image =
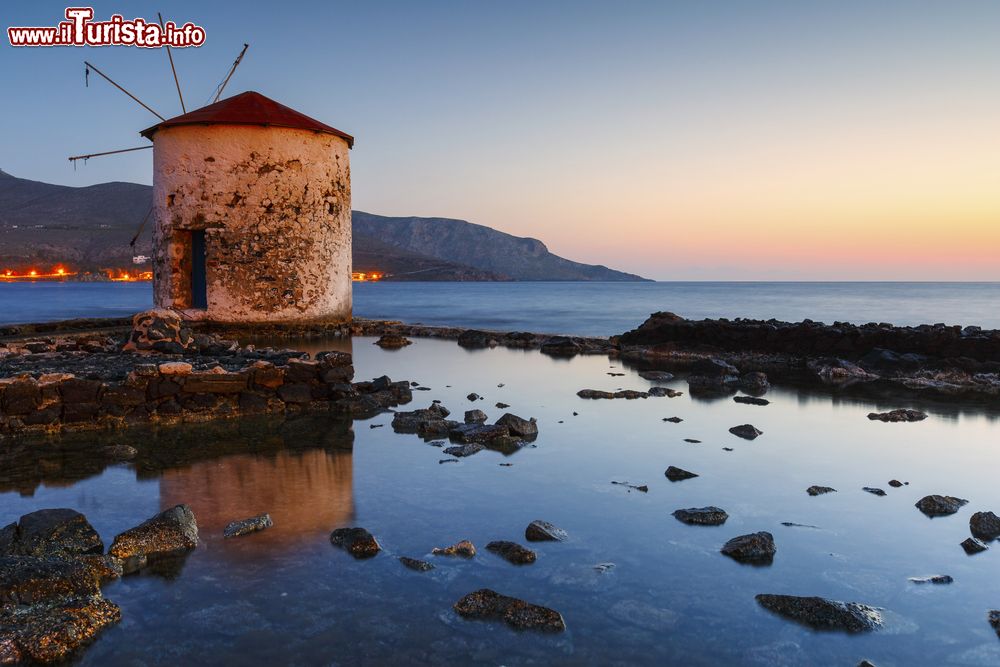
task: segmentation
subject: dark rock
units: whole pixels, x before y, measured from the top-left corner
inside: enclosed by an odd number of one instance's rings
[[[331,533],[330,540],[332,544],[345,550],[357,559],[371,558],[381,550],[381,546],[373,535],[367,530],[361,527],[338,528]]]
[[[693,363],[690,368],[691,375],[711,379],[715,381],[724,383],[739,380],[739,370],[734,366],[722,360],[715,358],[703,358]]]
[[[411,411],[395,412],[391,426],[396,433],[423,433],[431,431],[439,433],[445,424],[458,424],[454,422],[445,422],[445,418],[451,413],[448,409],[439,404],[433,404],[428,408]],[[443,428],[445,435],[450,428]],[[432,425],[437,428],[428,428]]]
[[[71,558],[84,555],[103,554],[104,545],[100,537],[83,514],[71,509],[43,509],[21,516],[18,523],[4,527],[0,543],[0,554],[29,556]]]
[[[508,404],[500,402],[496,402],[495,407],[498,409],[505,409],[511,406]]]
[[[476,409],[464,412],[464,424],[480,424],[485,423],[488,417],[483,411]]]
[[[648,492],[648,485],[633,485],[628,482],[614,481],[610,482],[615,485],[623,486],[628,487],[629,491],[634,490],[645,493]]]
[[[454,458],[451,458],[447,459],[439,459],[438,463],[441,464],[455,462],[460,462],[459,459]]]
[[[486,442],[509,435],[508,429],[504,426],[498,424],[494,425],[480,424],[463,424],[454,427],[448,432],[449,438],[456,442],[463,443],[479,443]]]
[[[683,422],[683,419],[675,416],[674,417],[666,418],[663,419],[664,422],[676,423],[680,423]]]
[[[383,334],[374,344],[384,349],[399,349],[413,343],[404,336],[397,334]]]
[[[898,409],[883,413],[869,413],[867,417],[871,420],[876,420],[884,422],[913,422],[925,420],[927,415],[920,411],[909,409]]]
[[[870,493],[877,496],[885,496],[886,492],[881,488],[869,487],[863,487],[863,491]]]
[[[1000,638],[1000,610],[991,610],[988,614],[988,621],[991,626],[995,631]]]
[[[532,438],[538,435],[538,431],[537,422],[535,418],[527,420],[510,413],[505,413],[501,418],[496,421],[496,426],[503,427],[507,429],[512,435],[524,438]]]
[[[434,548],[431,553],[435,555],[454,556],[459,556],[465,558],[473,558],[476,554],[476,549],[472,542],[467,540],[463,540],[451,546],[444,548]]]
[[[572,357],[582,352],[583,348],[578,342],[571,338],[563,336],[554,336],[545,340],[541,345],[539,349],[544,354],[557,357]]]
[[[698,477],[698,474],[685,470],[671,465],[666,469],[665,474],[666,478],[672,482],[675,482]]]
[[[760,594],[754,597],[760,605],[772,612],[818,630],[838,630],[854,633],[873,631],[881,627],[883,623],[880,611],[873,607],[859,603],[834,601],[818,597],[803,597],[786,595]]]
[[[899,488],[903,486],[903,483],[897,480],[893,479],[888,482],[888,486],[895,488]]]
[[[837,491],[831,487],[813,485],[806,489],[807,493],[811,496],[816,496]]]
[[[765,531],[734,537],[726,542],[720,552],[740,562],[762,564],[771,564],[776,550],[772,534]]]
[[[954,582],[953,578],[949,575],[934,575],[936,576],[922,577],[912,577],[908,580],[913,583],[922,584],[949,584]]]
[[[231,522],[224,528],[224,538],[229,538],[241,536],[264,530],[273,526],[273,522],[269,514],[265,513],[260,515],[246,519]]]
[[[1000,538],[1000,518],[991,511],[986,512],[975,512],[970,519],[970,530],[975,537],[985,541],[988,541]]]
[[[497,342],[493,334],[484,331],[472,330],[468,330],[463,332],[458,336],[457,341],[458,345],[465,348],[483,348],[496,346]]]
[[[477,394],[473,392],[473,393],[468,394],[466,398],[470,401],[475,401],[480,400],[483,398]]]
[[[665,387],[651,387],[646,393],[651,397],[665,397],[674,398],[683,395],[683,392],[678,391]]]
[[[616,567],[615,563],[609,562],[601,563],[594,565],[593,567],[594,570],[601,574],[604,574],[611,571]]]
[[[668,382],[674,379],[674,374],[664,371],[642,371],[638,373],[640,378],[653,382]]]
[[[18,556],[0,558],[0,663],[53,663],[67,660],[81,647],[93,641],[102,630],[120,620],[120,608],[101,596],[97,579],[91,570],[82,563],[74,560]]]
[[[128,445],[114,445],[103,448],[103,453],[107,459],[114,461],[129,461],[134,459],[138,453],[137,449]]]
[[[685,438],[684,441],[689,443],[696,444],[700,444],[701,442],[700,440],[689,438]]]
[[[769,405],[770,401],[766,399],[759,398],[751,396],[744,396],[734,396],[733,400],[738,403],[759,406],[764,406]]]
[[[112,556],[122,561],[126,573],[134,572],[158,560],[169,559],[196,547],[198,543],[198,529],[194,514],[187,505],[178,505],[155,516],[143,523],[116,536],[108,552]]]
[[[748,393],[758,395],[765,393],[770,389],[770,384],[766,374],[758,371],[744,373],[740,378],[740,387]]]
[[[970,537],[959,544],[968,555],[972,555],[978,553],[988,550],[988,546],[983,542],[976,538]]]
[[[738,437],[749,440],[753,440],[764,433],[750,424],[744,424],[742,425],[736,426],[729,429],[729,432]]]
[[[699,525],[716,526],[724,524],[728,518],[728,514],[720,508],[713,506],[707,506],[709,507],[680,509],[673,512],[672,515],[680,521],[690,525]]]
[[[422,560],[401,556],[398,560],[407,568],[415,571],[424,572],[431,570],[435,568],[433,564]]]
[[[468,457],[486,449],[485,445],[481,443],[475,442],[462,445],[448,447],[443,450],[444,453],[452,456],[461,457]]]
[[[511,541],[492,541],[486,545],[486,549],[497,554],[509,562],[515,564],[527,564],[534,563],[536,559],[535,552]]]
[[[461,616],[469,618],[502,620],[512,627],[521,630],[538,630],[550,632],[560,632],[565,630],[565,623],[561,615],[552,609],[528,603],[522,600],[502,595],[490,589],[480,589],[461,598],[454,606],[454,610]]]
[[[563,541],[568,539],[568,534],[563,530],[546,521],[538,520],[533,520],[527,527],[525,531],[525,538],[529,541]]]
[[[957,497],[937,495],[927,495],[920,499],[915,505],[921,512],[930,517],[948,515],[956,513],[961,507],[968,503],[968,501]]]

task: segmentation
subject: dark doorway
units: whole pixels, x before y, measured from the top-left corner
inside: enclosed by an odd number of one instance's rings
[[[191,231],[192,268],[191,273],[191,308],[207,309],[207,297],[206,261],[205,248],[205,231]]]

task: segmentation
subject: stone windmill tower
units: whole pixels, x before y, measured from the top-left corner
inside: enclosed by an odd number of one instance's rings
[[[351,319],[351,196],[349,154],[353,137],[255,92],[245,92],[152,126],[140,133],[154,143],[153,241],[154,305],[179,310],[188,318],[231,323],[342,321]]]

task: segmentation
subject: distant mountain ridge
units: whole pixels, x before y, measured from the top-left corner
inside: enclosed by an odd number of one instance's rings
[[[516,237],[482,225],[448,218],[388,217],[353,210],[352,221],[354,239],[353,256],[355,270],[389,273],[396,280],[526,280],[641,281],[646,279],[602,266],[578,263],[552,254],[540,240]],[[151,187],[134,183],[115,182],[76,188],[18,178],[0,170],[0,265],[7,267],[63,262],[88,270],[106,267],[127,267],[134,253],[129,242],[150,209]],[[149,223],[136,243],[135,254],[151,255],[151,236]]]

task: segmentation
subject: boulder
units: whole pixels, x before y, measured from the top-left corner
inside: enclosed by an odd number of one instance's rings
[[[734,396],[733,400],[738,403],[759,406],[764,406],[769,405],[770,401],[766,399],[750,396],[745,396],[741,395],[739,396]]]
[[[970,519],[970,530],[975,537],[985,541],[989,541],[1000,538],[1000,518],[991,511],[986,512],[975,512]]]
[[[731,539],[722,547],[721,553],[741,562],[756,564],[770,564],[776,552],[776,548],[772,534],[765,531],[739,536]]]
[[[52,663],[66,661],[78,649],[94,640],[102,630],[120,620],[120,609],[101,595],[97,580],[86,566],[79,561],[28,556],[0,556],[0,663]]]
[[[536,418],[526,420],[516,415],[510,413],[506,413],[496,421],[496,426],[507,428],[509,434],[524,438],[532,438],[538,435],[538,430]]]
[[[565,630],[565,623],[561,615],[552,609],[532,604],[519,599],[502,595],[490,589],[480,589],[465,596],[455,603],[454,610],[463,617],[490,620],[501,620],[517,630],[537,630],[551,632],[560,632]]]
[[[383,334],[374,344],[384,349],[399,349],[413,343],[404,336],[397,334]]]
[[[554,336],[545,340],[540,347],[541,352],[550,356],[559,357],[572,357],[582,352],[583,348],[581,344],[572,338],[561,336]]]
[[[951,496],[946,496],[934,494],[926,496],[920,499],[915,505],[921,512],[930,517],[950,515],[955,513],[963,506],[969,502],[967,500]]]
[[[837,491],[831,487],[814,485],[807,488],[808,495],[812,496],[816,496]]]
[[[481,409],[467,410],[464,415],[464,424],[480,424],[485,423],[488,418],[486,414]]]
[[[728,514],[720,508],[713,506],[697,508],[678,509],[671,514],[680,521],[690,525],[699,525],[716,526],[724,524],[728,518]]]
[[[698,474],[686,470],[670,465],[665,472],[665,477],[672,482],[675,482],[698,477]]]
[[[473,558],[476,554],[476,547],[468,540],[463,540],[453,545],[445,548],[434,548],[431,553],[435,555],[458,556],[465,558]]]
[[[995,631],[999,638],[1000,636],[1000,610],[991,610],[988,614],[988,621],[991,626]]]
[[[421,560],[403,556],[402,556],[398,559],[403,565],[409,569],[416,571],[423,572],[431,570],[435,568],[434,564]]]
[[[143,523],[116,536],[108,552],[112,556],[122,561],[125,573],[134,572],[156,561],[178,556],[196,547],[199,541],[196,519],[190,507],[182,504],[166,510]]]
[[[479,348],[494,347],[498,344],[495,335],[488,332],[475,330],[468,330],[463,332],[458,336],[457,342],[459,346],[472,349]]]
[[[818,597],[803,597],[787,595],[760,594],[754,597],[760,605],[772,612],[817,630],[838,630],[850,633],[858,633],[872,631],[880,628],[884,623],[879,609],[859,603],[834,601]]]
[[[968,556],[988,550],[988,546],[983,542],[976,538],[970,537],[960,543],[960,545]]]
[[[498,555],[511,563],[520,565],[534,563],[536,559],[536,553],[519,544],[509,541],[492,541],[486,545],[486,549]]]
[[[738,437],[752,441],[764,433],[749,423],[730,428],[729,432]]]
[[[638,373],[640,378],[653,382],[668,382],[674,380],[674,374],[664,371],[659,371],[651,370],[649,371],[642,371]]]
[[[559,528],[548,522],[540,520],[533,520],[527,527],[525,531],[525,538],[529,541],[563,541],[569,538],[566,531]]]
[[[330,540],[333,545],[345,550],[357,559],[371,558],[381,550],[381,546],[373,535],[367,530],[361,527],[336,528],[331,534]]]
[[[479,443],[486,442],[509,435],[509,431],[506,427],[501,425],[473,424],[464,424],[456,426],[449,431],[448,435],[451,440],[460,443]]]
[[[155,352],[171,354],[180,354],[187,350],[194,341],[190,331],[186,328],[179,312],[173,310],[158,308],[137,313],[133,318],[132,330],[123,350],[134,352]]]
[[[0,555],[47,556],[70,558],[86,555],[101,555],[104,550],[104,544],[95,529],[89,523],[84,515],[71,509],[43,509],[21,516],[19,521],[4,528],[0,533]]]
[[[915,422],[924,420],[928,416],[924,413],[916,410],[908,409],[898,409],[887,412],[879,413],[868,413],[868,419],[872,420],[876,420],[884,422]]]
[[[224,538],[231,538],[245,535],[264,530],[273,526],[273,522],[268,512],[257,516],[241,520],[234,521],[228,524],[224,530]]]
[[[746,392],[755,395],[761,395],[767,392],[770,388],[770,384],[766,374],[758,371],[744,373],[740,378],[739,383],[740,387]]]

